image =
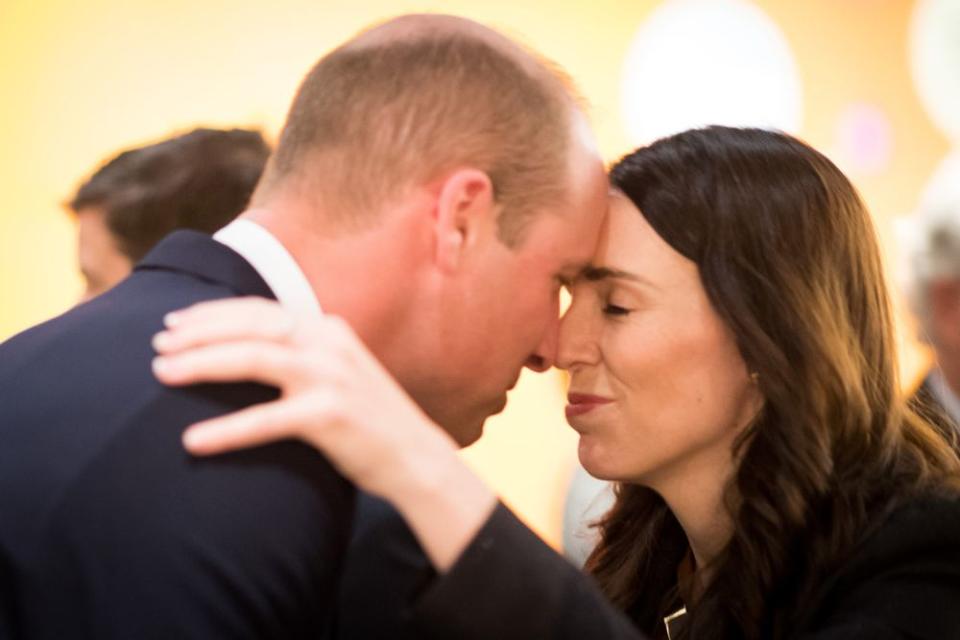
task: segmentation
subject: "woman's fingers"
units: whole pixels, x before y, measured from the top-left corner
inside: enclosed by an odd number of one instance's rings
[[[177,353],[159,356],[153,360],[153,373],[162,383],[173,386],[181,386],[204,382],[225,382],[246,381],[284,388],[297,382],[297,378],[303,374],[297,357],[288,346],[261,340],[242,340],[196,347]]]
[[[163,351],[154,361],[155,376],[163,383],[176,386],[204,383],[250,381],[280,388],[282,396],[278,400],[194,425],[183,435],[184,445],[195,455],[209,455],[292,437],[301,439],[326,454],[333,464],[359,485],[382,495],[390,484],[391,469],[411,467],[402,447],[415,441],[434,442],[438,429],[406,394],[376,358],[372,356],[349,325],[340,317],[301,318],[294,336],[278,341],[262,330],[263,323],[274,323],[290,316],[276,304],[262,301],[233,300],[199,305],[177,316],[170,334],[181,332],[186,336],[179,345]]]
[[[201,321],[219,316],[225,313],[229,315],[240,314],[262,319],[262,314],[271,314],[272,310],[283,308],[275,301],[253,296],[247,296],[203,301],[170,313],[163,319],[166,326],[173,328],[186,321]]]
[[[266,340],[283,341],[289,339],[297,326],[297,316],[282,308],[278,303],[260,298],[237,298],[204,302],[169,314],[165,318],[166,329],[154,336],[153,345],[157,353],[168,354],[212,343],[254,338]]]

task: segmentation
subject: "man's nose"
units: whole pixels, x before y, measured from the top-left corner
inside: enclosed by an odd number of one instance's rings
[[[544,333],[543,338],[537,348],[528,358],[525,364],[526,367],[537,372],[544,372],[550,369],[556,361],[560,319],[557,317],[550,322]]]

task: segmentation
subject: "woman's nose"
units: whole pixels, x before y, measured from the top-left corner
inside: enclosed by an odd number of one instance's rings
[[[577,300],[575,296],[571,306],[560,321],[556,360],[555,365],[559,368],[568,370],[581,365],[597,363],[598,353],[593,317],[588,304]]]

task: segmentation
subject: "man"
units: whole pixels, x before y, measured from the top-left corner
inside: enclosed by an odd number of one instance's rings
[[[85,181],[68,204],[78,223],[78,264],[85,282],[84,301],[111,288],[127,276],[138,261],[163,238],[175,229],[190,229],[210,233],[220,229],[245,209],[271,151],[259,131],[238,129],[224,130],[201,128],[153,144],[124,151],[112,158]]]
[[[960,198],[958,193],[952,197],[940,197],[926,204],[911,222],[916,242],[909,250],[910,282],[908,289],[908,297],[919,324],[921,338],[934,349],[935,362],[909,401],[913,408],[939,428],[960,453]]]
[[[495,32],[465,20],[440,16],[409,16],[370,30],[323,58],[301,84],[276,150],[253,197],[252,208],[212,238],[180,231],[163,241],[120,286],[60,317],[0,346],[0,522],[0,619],[3,631],[25,638],[313,637],[330,625],[332,596],[350,522],[352,492],[322,458],[291,442],[208,459],[191,459],[179,445],[185,425],[275,397],[274,391],[253,385],[206,385],[176,390],[161,387],[150,375],[150,337],[160,329],[165,313],[198,301],[240,295],[274,298],[301,313],[327,312],[343,317],[427,413],[464,445],[479,437],[485,417],[500,410],[523,365],[542,371],[552,363],[557,331],[559,283],[576,275],[592,255],[606,203],[606,178],[580,113],[563,82],[532,56]]]

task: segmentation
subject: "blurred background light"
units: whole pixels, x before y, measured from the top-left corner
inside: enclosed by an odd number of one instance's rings
[[[599,539],[599,532],[593,525],[613,504],[615,499],[613,485],[609,482],[597,479],[589,475],[583,467],[578,464],[575,468],[565,502],[563,517],[563,536],[562,540],[564,555],[578,566],[582,566]]]
[[[753,4],[739,0],[671,0],[660,5],[638,29],[624,61],[622,80],[622,111],[628,133],[634,143],[643,144],[672,133],[709,124],[746,125],[796,132],[802,124],[802,94],[801,83],[790,47],[780,29],[767,14]]]
[[[919,199],[922,207],[934,207],[951,204],[954,208],[960,205],[960,144],[957,149],[944,158],[932,175],[923,190]]]
[[[842,169],[853,177],[876,174],[885,171],[889,166],[893,149],[892,127],[886,114],[878,105],[862,102],[848,104],[843,110],[838,118],[836,127],[835,160]]]
[[[910,32],[910,55],[913,77],[919,97],[932,120],[942,131],[960,144],[960,0],[919,0],[915,5]]]

